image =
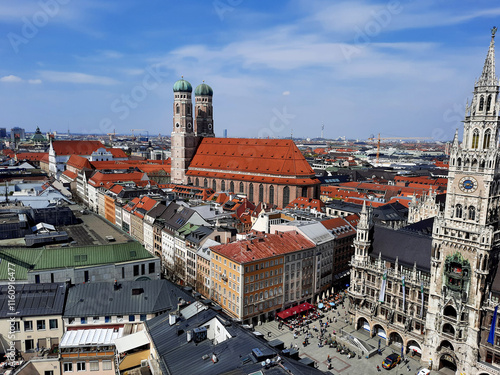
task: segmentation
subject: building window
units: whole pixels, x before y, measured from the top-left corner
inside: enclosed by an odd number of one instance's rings
[[[139,265],[134,265],[133,270],[133,274],[134,276],[138,276],[139,274]]]
[[[269,203],[270,205],[274,205],[274,187],[272,184],[269,188]]]
[[[155,263],[149,263],[149,274],[151,274],[155,272]]]
[[[196,178],[195,181],[195,186],[199,186],[199,178]]]
[[[469,211],[469,215],[468,213],[469,220],[475,220],[475,207],[473,206],[469,206],[468,211]]]
[[[207,188],[208,188],[208,181],[205,177],[203,184],[204,187]]]
[[[288,206],[290,199],[290,190],[288,186],[285,186],[283,189],[283,208],[286,208]]]
[[[37,330],[44,330],[46,329],[46,325],[45,320],[37,320]]]
[[[252,202],[254,202],[254,188],[252,183],[250,183],[249,186],[249,200]]]
[[[45,370],[44,373],[44,375],[54,375],[53,371],[51,370]]]
[[[244,186],[243,182],[240,182],[239,187],[239,192],[242,193],[244,192]]]
[[[72,372],[73,370],[73,363],[69,362],[65,362],[64,364],[63,362],[63,371],[66,372]]]
[[[99,371],[99,362],[97,361],[90,361],[89,364],[90,371]]]
[[[140,321],[146,321],[146,314],[141,314],[140,317]]]
[[[488,130],[485,131],[483,143],[483,147],[484,149],[488,149],[490,145],[491,136],[491,132],[489,128]]]
[[[81,317],[81,324],[86,324],[87,322],[87,321],[86,317]]]
[[[234,193],[235,191],[234,187],[234,183],[235,182],[231,181],[229,187],[230,192]]]
[[[38,284],[40,283],[40,275],[35,275],[35,283]]]
[[[217,190],[216,186],[217,186],[215,178],[212,183],[212,188],[215,192]]]
[[[479,133],[478,129],[475,129],[473,133],[472,142],[472,149],[476,149],[478,148],[479,138]]]
[[[482,111],[484,107],[484,97],[482,96],[480,97],[479,106],[479,111]]]
[[[462,216],[462,205],[458,204],[456,206],[455,214],[456,218],[461,218]]]
[[[27,331],[33,331],[33,321],[24,321],[24,330]]]
[[[263,184],[260,184],[259,187],[259,202],[263,202],[264,200],[264,188]]]
[[[111,316],[105,316],[105,323],[110,323],[111,321]]]
[[[221,191],[225,191],[225,181],[221,181]]]
[[[129,322],[131,322],[135,321],[135,315],[129,315]]]
[[[52,329],[57,329],[58,327],[58,323],[57,319],[49,319],[49,328]]]
[[[86,371],[86,362],[77,362],[77,371]]]

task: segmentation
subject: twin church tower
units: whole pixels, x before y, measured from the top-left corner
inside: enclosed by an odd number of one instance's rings
[[[174,94],[173,113],[173,130],[171,136],[171,152],[172,156],[171,175],[171,179],[172,183],[181,184],[187,184],[187,180],[186,173],[190,163],[194,156],[199,145],[204,137],[214,137],[213,108],[212,102],[213,92],[212,88],[208,85],[204,83],[197,86],[195,90],[195,107],[193,112],[192,93],[193,89],[190,83],[182,78],[176,82],[173,87]]]

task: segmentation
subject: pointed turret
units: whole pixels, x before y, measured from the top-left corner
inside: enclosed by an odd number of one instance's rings
[[[495,74],[495,47],[494,40],[497,29],[496,27],[493,27],[491,31],[492,33],[490,45],[484,65],[481,77],[480,78],[477,83],[477,86],[498,86],[498,80]]]
[[[453,147],[457,147],[459,146],[458,135],[458,128],[457,128],[455,133],[452,145]]]

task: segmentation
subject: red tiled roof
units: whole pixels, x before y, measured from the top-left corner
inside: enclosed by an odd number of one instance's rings
[[[117,173],[103,173],[98,171],[89,179],[88,183],[94,187],[101,186],[108,182],[114,182],[112,183],[123,182],[134,182],[137,184],[141,182],[144,176],[144,172]],[[145,181],[146,183],[149,181]]]
[[[231,138],[204,138],[198,148],[189,168],[188,174],[189,176],[191,171],[202,170],[223,170],[229,173],[233,172],[253,174],[254,173],[285,176],[299,176],[309,179],[314,176],[314,172],[292,140],[280,139],[253,139]]]
[[[136,211],[139,209],[142,209],[147,212],[153,208],[159,202],[149,197],[145,196],[140,199],[140,200],[135,206],[133,210],[133,214],[141,218],[144,218],[144,214],[140,212]]]
[[[77,177],[77,173],[69,171],[70,170],[65,170],[62,174],[66,176],[72,180],[75,180]]]
[[[38,152],[24,152],[22,153],[17,153],[15,156],[16,160],[20,161],[24,160],[37,161],[43,160],[42,159],[46,154],[48,157],[48,153]]]
[[[125,152],[122,149],[118,148],[106,148],[107,151],[111,152],[113,158],[127,158],[127,156]]]
[[[288,204],[289,205],[285,208],[296,208],[300,209],[305,208],[313,209],[313,208],[319,211],[321,211],[325,206],[325,205],[321,200],[317,199],[312,199],[304,197],[299,197],[294,200]]]
[[[2,150],[2,152],[5,156],[14,157],[15,153],[13,150],[9,149],[6,149]]]
[[[119,194],[124,188],[124,186],[116,184],[111,188],[108,190],[112,192],[114,192],[112,193]]]
[[[222,245],[211,247],[212,251],[241,264],[259,260],[304,249],[309,249],[314,248],[314,244],[296,231],[290,231],[280,234],[261,234],[251,240],[243,240]]]
[[[140,198],[136,197],[131,201],[126,204],[123,208],[124,209],[129,212],[133,212],[132,211],[140,200]]]
[[[50,163],[49,162],[49,156],[47,152],[41,159],[40,162]]]
[[[52,142],[52,146],[57,156],[58,155],[74,155],[72,154],[81,155],[91,155],[95,151],[100,148],[104,148],[104,145],[99,141],[94,141],[72,140],[66,141],[54,140]]]
[[[73,167],[77,169],[82,170],[83,168],[92,169],[92,166],[88,159],[84,157],[74,154],[75,155],[71,155],[67,162],[67,165]]]

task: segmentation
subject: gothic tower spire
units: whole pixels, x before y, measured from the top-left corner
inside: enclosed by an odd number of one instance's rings
[[[495,47],[494,40],[497,29],[496,27],[493,27],[491,31],[492,33],[490,45],[484,65],[481,77],[477,83],[478,86],[498,86],[498,80],[495,74]]]
[[[433,236],[431,255],[431,274],[429,304],[425,322],[427,342],[423,351],[423,360],[436,359],[435,368],[440,367],[443,358],[454,364],[461,364],[461,371],[469,374],[478,373],[477,362],[482,320],[482,303],[487,286],[495,272],[489,259],[496,259],[500,248],[500,228],[499,224],[500,196],[497,186],[500,182],[499,164],[500,158],[498,139],[500,124],[498,96],[499,92],[499,83],[495,73],[495,51],[494,39],[497,28],[493,27],[490,44],[481,75],[474,86],[473,100],[466,110],[462,143],[458,144],[458,137],[456,133],[451,150],[445,212],[434,219]],[[453,327],[453,335],[447,328],[451,323]],[[454,350],[448,350],[451,344]]]

